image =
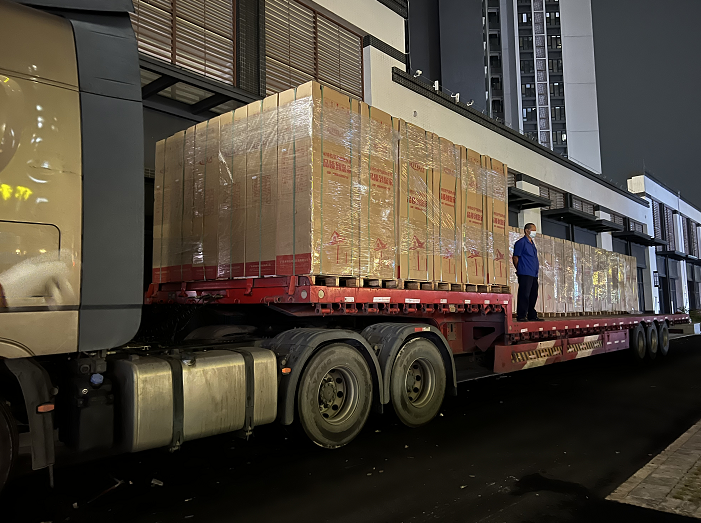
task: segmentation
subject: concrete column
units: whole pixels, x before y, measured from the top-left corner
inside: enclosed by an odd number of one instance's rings
[[[540,209],[536,208],[537,209],[526,209],[519,212],[519,227],[524,228],[526,223],[533,223],[536,225],[537,231],[542,231]],[[540,189],[538,185],[523,181],[518,181],[516,184],[517,188],[521,189],[528,192],[536,195],[540,195]]]
[[[609,251],[613,251],[612,236],[610,232],[604,232],[597,234],[597,248],[604,249]],[[604,211],[598,210],[600,211],[595,211],[596,218],[601,219],[610,220],[611,218],[610,214]]]
[[[643,270],[644,280],[645,304],[647,309],[651,306],[655,314],[659,314],[660,308],[659,289],[654,286],[654,277],[653,273],[657,270],[657,260],[654,246],[646,249],[646,261],[647,269]]]
[[[681,301],[679,301],[679,305],[687,310],[689,309],[689,299],[687,273],[686,261],[682,261],[679,263],[680,267],[679,276],[681,280],[680,282],[681,294]],[[673,222],[675,235],[676,251],[685,252],[684,237],[682,220],[680,214],[673,214]]]

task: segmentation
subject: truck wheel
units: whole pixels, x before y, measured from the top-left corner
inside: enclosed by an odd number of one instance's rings
[[[630,342],[630,351],[634,358],[638,363],[642,363],[645,359],[646,351],[646,338],[644,329],[642,325],[639,324],[629,330]]]
[[[437,347],[431,342],[424,338],[414,338],[406,343],[400,350],[396,357],[392,368],[390,386],[392,404],[397,415],[404,424],[410,427],[418,427],[426,424],[436,416],[442,404],[446,387],[446,374],[443,359]]]
[[[667,357],[669,350],[669,328],[667,323],[665,321],[659,325],[658,330],[658,355],[661,357]]]
[[[11,472],[17,455],[18,445],[18,437],[17,428],[13,417],[3,399],[0,397],[0,492],[7,482]]]
[[[316,444],[322,447],[331,449],[344,446],[357,436],[362,429],[368,417],[372,403],[373,385],[370,370],[363,356],[350,346],[343,344],[333,344],[322,349],[312,356],[300,379],[297,405],[300,422],[307,436]]]
[[[659,345],[658,333],[656,325],[652,321],[646,328],[646,346],[647,354],[650,360],[654,360],[657,356]]]

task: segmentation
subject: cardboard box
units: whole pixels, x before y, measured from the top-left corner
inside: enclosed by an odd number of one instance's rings
[[[181,256],[181,247],[183,198],[182,194],[183,182],[183,152],[185,132],[181,131],[167,139],[165,145],[165,167],[163,187],[162,243],[161,253],[163,266],[162,271],[162,278],[164,282],[181,281],[182,277],[180,260]]]
[[[382,279],[396,279],[396,243],[397,239],[395,215],[396,141],[395,136],[398,132],[399,120],[380,110],[359,102],[361,118],[361,152],[360,183],[367,195],[367,204],[361,199],[360,259],[359,272],[363,277]],[[339,183],[335,189],[339,194],[338,202],[350,201],[351,188]],[[338,214],[336,219],[348,221],[348,212],[338,205],[335,210],[343,215]],[[344,263],[340,263],[337,270],[345,269]]]
[[[542,299],[544,313],[551,313],[556,312],[555,289],[554,238],[543,236],[539,241],[537,246],[542,255],[542,262],[540,270],[542,281],[539,282],[541,286],[540,295]]]
[[[162,259],[161,255],[162,251],[162,246],[161,242],[162,238],[163,212],[163,188],[165,168],[165,146],[166,140],[161,140],[156,143],[154,178],[154,201],[153,220],[152,283],[162,283],[161,275]]]
[[[206,142],[204,146],[205,156],[204,200],[203,231],[202,254],[204,265],[205,280],[213,280],[217,278],[218,258],[218,237],[219,215],[218,194],[221,190],[219,152],[220,154],[220,129],[221,117],[216,117],[207,122]]]
[[[565,273],[564,240],[557,238],[553,238],[553,289],[555,312],[560,313],[566,312],[565,277]]]
[[[574,243],[574,277],[573,312],[580,313],[584,312],[584,302],[583,281],[584,275],[584,249],[586,246],[582,244]]]
[[[506,234],[506,166],[500,162],[487,156],[482,156],[482,164],[486,173],[486,187],[484,227],[486,231],[487,283],[507,285],[507,274],[505,254]]]
[[[205,279],[205,271],[203,250],[205,200],[205,187],[206,167],[208,159],[207,154],[207,142],[209,122],[203,122],[196,125],[194,147],[193,188],[193,205],[191,246],[192,260],[192,279],[197,281]]]
[[[576,259],[574,243],[568,240],[563,240],[563,253],[562,270],[563,280],[561,300],[563,304],[564,312],[575,312],[574,300],[575,290],[576,268]]]
[[[460,172],[460,149],[451,142],[443,138],[433,135],[433,196],[435,241],[434,246],[434,281],[450,283],[462,283],[460,229],[461,231],[460,216],[461,185]]]
[[[582,294],[583,312],[594,312],[594,266],[592,256],[592,247],[588,245],[582,245]]]
[[[461,176],[463,201],[462,226],[462,242],[464,282],[472,284],[483,284],[487,283],[485,262],[487,255],[485,251],[486,241],[484,210],[485,200],[485,172],[481,164],[481,158],[477,152],[461,147]]]
[[[219,116],[220,126],[219,153],[216,159],[219,165],[219,187],[216,195],[218,212],[216,216],[217,224],[217,264],[215,278],[220,279],[231,279],[231,256],[233,216],[233,191],[234,187],[233,166],[233,141],[234,137],[233,116],[232,111]]]
[[[276,270],[278,274],[304,274],[357,276],[360,266],[359,258],[360,246],[359,185],[361,153],[360,148],[360,107],[352,107],[350,98],[315,82],[310,82],[280,94],[279,110],[282,117],[282,137],[278,139],[277,156],[279,167],[279,207],[277,211]],[[294,230],[290,237],[290,228],[287,224],[293,224]]]
[[[234,110],[233,121],[232,144],[232,196],[231,245],[230,260],[231,264],[230,273],[230,278],[239,278],[244,276],[245,272],[246,240],[245,242],[246,225],[247,163],[248,127],[246,107],[241,107]]]
[[[189,128],[185,132],[184,159],[183,190],[182,237],[180,262],[181,268],[182,281],[193,281],[193,261],[195,242],[194,223],[195,167],[195,145],[197,133],[197,128],[194,126]]]
[[[399,174],[397,204],[398,212],[398,277],[404,280],[431,281],[433,277],[433,225],[432,216],[429,212],[428,197],[429,187],[432,183],[431,150],[426,139],[426,131],[414,125],[399,120]]]
[[[260,277],[275,274],[276,256],[276,228],[277,216],[276,211],[277,189],[277,109],[278,97],[274,94],[261,101],[252,103],[247,106],[248,133],[246,198],[245,269],[245,277]]]

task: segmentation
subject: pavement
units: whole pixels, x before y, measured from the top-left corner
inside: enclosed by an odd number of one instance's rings
[[[598,356],[461,384],[458,397],[447,397],[440,415],[427,427],[411,430],[399,424],[392,415],[372,416],[362,434],[347,447],[331,451],[310,446],[294,429],[273,425],[258,428],[249,442],[225,435],[187,443],[177,453],[155,450],[55,468],[56,488],[50,490],[46,471],[18,477],[0,498],[0,521],[5,522],[209,522],[426,522],[431,521],[532,523],[609,521],[670,522],[699,521],[685,516],[606,499],[701,420],[701,336],[673,340],[667,360],[637,367],[625,352]]]

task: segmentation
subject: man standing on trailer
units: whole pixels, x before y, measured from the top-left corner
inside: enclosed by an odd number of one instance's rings
[[[519,287],[517,301],[517,321],[544,321],[537,314],[535,307],[538,296],[538,279],[539,265],[537,251],[534,241],[536,234],[536,226],[532,223],[527,223],[524,228],[525,235],[514,244],[513,263],[516,269]]]

